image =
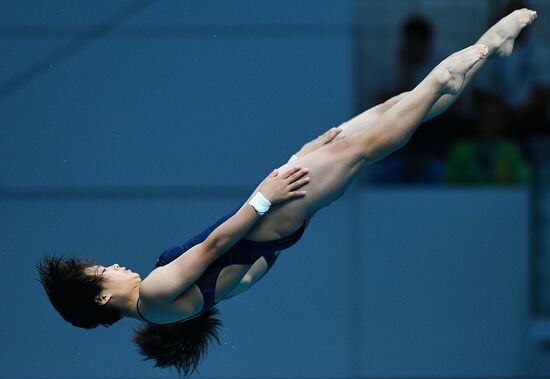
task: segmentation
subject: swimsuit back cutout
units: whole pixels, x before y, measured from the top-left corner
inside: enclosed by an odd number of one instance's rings
[[[212,263],[203,274],[196,282],[203,296],[204,304],[200,312],[190,317],[177,321],[178,322],[186,321],[202,314],[216,305],[215,297],[215,288],[218,277],[223,268],[233,264],[251,265],[263,256],[266,259],[268,267],[266,273],[269,271],[277,259],[275,252],[284,250],[290,247],[299,241],[305,230],[305,222],[297,231],[290,235],[274,241],[260,242],[247,240],[243,238],[234,245],[223,255]],[[239,207],[221,218],[205,230],[191,238],[181,245],[171,247],[165,250],[159,257],[155,267],[163,266],[171,262],[192,247],[204,241],[212,231],[236,213],[239,209]],[[137,308],[138,313],[143,320],[149,322],[142,314],[139,308],[139,299],[138,297]]]

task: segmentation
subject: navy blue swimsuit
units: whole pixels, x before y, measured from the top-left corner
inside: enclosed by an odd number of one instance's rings
[[[259,242],[247,240],[243,238],[234,245],[223,255],[212,263],[203,274],[196,282],[202,294],[204,302],[203,307],[199,313],[190,317],[183,319],[177,322],[185,321],[198,316],[210,309],[216,304],[215,299],[215,292],[216,282],[222,269],[232,264],[251,265],[263,256],[267,260],[268,268],[266,274],[273,265],[277,258],[275,252],[287,249],[299,241],[303,234],[305,229],[305,222],[297,231],[290,235],[277,240],[264,242]],[[174,246],[165,250],[159,257],[155,267],[163,266],[171,262],[192,247],[204,241],[210,234],[215,229],[236,213],[240,209],[239,207],[221,218],[205,230],[188,240],[182,246]],[[139,309],[139,299],[138,297],[137,308],[138,313],[143,320],[149,322],[144,318]]]

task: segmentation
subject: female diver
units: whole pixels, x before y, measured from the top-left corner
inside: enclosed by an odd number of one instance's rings
[[[161,254],[154,270],[142,281],[139,275],[116,264],[106,267],[89,260],[51,256],[45,257],[37,264],[40,279],[52,304],[65,320],[76,326],[90,329],[99,325],[108,326],[126,316],[147,322],[136,330],[134,339],[145,359],[155,359],[156,367],[174,366],[181,375],[188,375],[197,370],[197,365],[206,352],[210,339],[218,340],[217,329],[221,323],[214,316],[218,313],[214,306],[218,302],[241,293],[266,274],[277,258],[280,251],[293,245],[300,239],[309,221],[317,211],[341,196],[361,168],[381,159],[404,145],[420,123],[437,115],[449,107],[490,55],[510,55],[515,39],[522,29],[536,18],[536,12],[523,9],[512,12],[487,31],[475,44],[448,57],[432,70],[428,76],[411,91],[397,96],[368,110],[304,146],[289,162],[273,172],[259,185],[241,207],[228,213],[207,229],[181,245],[168,249]]]

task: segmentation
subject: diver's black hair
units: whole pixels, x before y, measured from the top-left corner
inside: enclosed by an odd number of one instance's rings
[[[212,308],[203,314],[188,321],[163,325],[159,325],[147,323],[135,329],[134,340],[145,360],[151,359],[155,361],[155,367],[174,367],[180,375],[186,377],[193,373],[198,371],[197,367],[208,351],[210,342],[214,340],[220,345],[219,330],[222,323],[216,316],[220,313],[216,308]]]
[[[44,257],[35,265],[39,275],[39,281],[43,286],[52,305],[66,321],[77,327],[91,329],[101,325],[107,327],[123,318],[117,310],[107,305],[100,305],[94,300],[102,291],[103,278],[98,275],[86,274],[85,269],[96,264],[93,260],[76,257],[66,257],[53,255]]]

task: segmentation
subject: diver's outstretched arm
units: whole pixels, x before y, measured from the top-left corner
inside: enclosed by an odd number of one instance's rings
[[[143,297],[153,301],[160,301],[173,300],[188,288],[193,285],[212,263],[221,256],[237,242],[244,237],[247,233],[261,218],[254,207],[247,201],[236,213],[212,231],[204,241],[194,246],[168,264],[154,269],[142,283],[140,292]],[[297,190],[309,182],[309,177],[303,177],[308,174],[308,170],[297,166],[279,172],[275,170],[261,183],[260,188],[263,195],[274,205],[288,200],[305,196],[305,192]]]

